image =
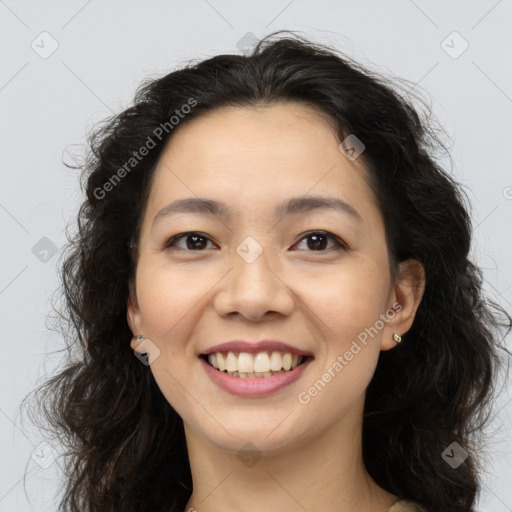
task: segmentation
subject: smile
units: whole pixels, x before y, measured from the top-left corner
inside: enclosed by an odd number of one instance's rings
[[[237,353],[232,351],[211,353],[203,356],[210,366],[233,377],[244,378],[255,378],[272,377],[287,372],[292,371],[300,365],[307,357],[300,355],[285,351],[275,351],[262,351],[256,354],[252,354],[247,352],[241,352]]]
[[[306,356],[277,351],[261,352],[254,354],[243,352],[238,353],[230,351],[226,353],[220,352],[200,355],[199,361],[212,382],[222,390],[232,395],[243,397],[262,397],[275,394],[299,379],[313,360],[313,356]],[[280,367],[276,370],[272,369]]]

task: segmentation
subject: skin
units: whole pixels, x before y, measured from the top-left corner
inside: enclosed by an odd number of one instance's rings
[[[141,227],[137,271],[126,313],[133,335],[143,334],[161,352],[149,366],[164,396],[183,418],[193,479],[193,492],[186,509],[202,512],[235,511],[382,512],[399,498],[376,485],[363,466],[361,434],[365,391],[375,371],[380,351],[396,348],[393,333],[405,334],[410,328],[424,291],[424,271],[420,264],[412,259],[399,265],[399,277],[393,282],[390,271],[382,216],[369,184],[361,157],[352,162],[338,149],[340,143],[328,119],[310,106],[295,102],[250,108],[226,107],[196,118],[176,131],[161,155]],[[232,396],[214,385],[199,362],[198,355],[215,344],[235,339],[277,339],[313,353],[314,360],[299,379],[273,396],[254,398]],[[349,348],[358,335],[374,323],[398,301],[401,308],[361,349],[307,405],[299,402],[298,395],[312,386]],[[343,199],[356,209],[362,220],[333,209],[286,215],[279,223],[273,217],[273,208],[287,198],[316,194]],[[229,222],[195,213],[177,214],[152,222],[159,211],[171,201],[191,197],[206,197],[226,203],[235,213]],[[249,235],[261,246],[263,253],[251,264],[240,257],[235,248]],[[195,230],[208,236],[201,248],[187,248],[186,237],[165,250],[165,243],[174,235]],[[324,230],[342,239],[349,249],[340,249],[331,238],[319,250],[306,235],[311,230]],[[236,454],[249,440],[262,457],[254,464],[244,464]],[[151,346],[132,341],[131,349],[156,354]]]

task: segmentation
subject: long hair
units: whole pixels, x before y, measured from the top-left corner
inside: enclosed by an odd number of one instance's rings
[[[130,285],[137,263],[136,243],[155,168],[166,142],[185,124],[206,112],[226,106],[248,107],[283,102],[305,102],[330,117],[341,141],[352,133],[366,145],[362,158],[384,219],[392,276],[401,261],[413,257],[425,267],[426,288],[412,327],[395,349],[381,352],[375,374],[367,390],[363,422],[363,461],[368,472],[381,487],[401,497],[417,501],[430,512],[470,512],[480,491],[479,435],[488,420],[500,361],[501,340],[512,328],[512,319],[506,311],[484,295],[482,271],[468,257],[471,244],[470,204],[463,189],[438,162],[439,151],[446,149],[428,106],[420,99],[415,107],[399,81],[371,71],[334,49],[282,31],[263,38],[248,55],[218,55],[141,84],[130,107],[105,121],[88,137],[89,151],[79,167],[85,196],[78,213],[77,228],[68,238],[61,265],[60,314],[67,355],[65,366],[35,390],[41,419],[65,449],[65,487],[59,510],[82,512],[183,510],[193,489],[182,420],[161,393],[148,366],[141,364],[130,348],[131,333],[125,318]],[[454,449],[468,457],[456,467],[448,463],[444,451]]]

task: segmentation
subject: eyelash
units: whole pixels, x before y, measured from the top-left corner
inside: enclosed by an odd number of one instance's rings
[[[348,250],[348,246],[340,239],[335,235],[327,231],[318,230],[316,231],[311,231],[304,234],[297,243],[297,244],[311,236],[316,235],[322,235],[327,237],[334,241],[336,245],[337,249],[344,250]],[[198,235],[207,239],[212,242],[211,238],[203,233],[199,232],[192,231],[178,234],[170,238],[164,245],[164,249],[168,249],[173,246],[174,246],[175,242],[184,238],[191,235]],[[317,251],[312,250],[306,252],[315,252],[324,253],[328,252],[331,248]],[[195,250],[181,249],[190,252],[204,252],[204,250]]]

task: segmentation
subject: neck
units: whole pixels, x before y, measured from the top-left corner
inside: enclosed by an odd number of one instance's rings
[[[367,512],[385,512],[398,497],[380,488],[367,472],[362,461],[361,422],[353,421],[361,412],[357,407],[352,418],[345,417],[342,423],[332,425],[320,434],[281,449],[242,457],[235,451],[222,449],[194,431],[189,424],[185,426],[193,484],[193,492],[187,505],[185,512],[212,512],[216,511],[231,512],[243,510],[247,512],[268,512],[282,510],[293,512],[352,512],[356,510]]]

